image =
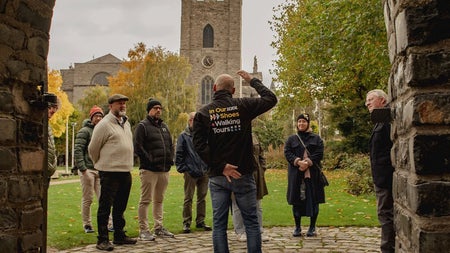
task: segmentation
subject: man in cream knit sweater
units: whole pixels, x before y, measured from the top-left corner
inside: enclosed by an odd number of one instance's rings
[[[129,98],[120,94],[115,94],[108,99],[109,107],[109,113],[98,124],[94,129],[90,143],[88,147],[89,154],[94,164],[95,169],[99,171],[101,191],[97,216],[98,232],[98,239],[96,247],[101,250],[112,251],[114,247],[109,240],[108,231],[108,218],[112,209],[112,213],[114,229],[114,244],[135,244],[137,240],[127,237],[124,232],[125,220],[123,214],[126,208],[131,188],[132,180],[130,171],[133,169],[133,141],[131,128],[126,116],[126,102]]]

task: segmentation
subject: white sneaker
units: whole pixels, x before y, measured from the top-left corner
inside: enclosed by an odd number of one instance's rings
[[[247,240],[247,238],[246,233],[241,233],[243,234],[238,234],[237,237],[238,241],[242,242],[246,242]]]
[[[261,241],[264,242],[270,241],[271,238],[267,235],[263,233],[261,233]]]
[[[162,227],[158,229],[155,229],[154,233],[156,236],[163,237],[167,237],[174,238],[174,234],[168,231],[166,228]]]
[[[140,240],[145,241],[154,241],[155,239],[155,237],[148,231],[142,231],[144,232],[140,232],[139,237]]]

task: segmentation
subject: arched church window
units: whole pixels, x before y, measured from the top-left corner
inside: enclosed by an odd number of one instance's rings
[[[203,48],[213,48],[214,46],[214,32],[213,27],[209,24],[208,24],[204,27],[203,34]]]
[[[214,80],[212,77],[208,76],[204,77],[201,83],[201,103],[204,104],[211,102],[213,91]]]
[[[91,85],[97,85],[108,86],[109,84],[109,82],[107,78],[108,76],[109,78],[110,74],[105,72],[99,72],[95,74],[91,80]]]

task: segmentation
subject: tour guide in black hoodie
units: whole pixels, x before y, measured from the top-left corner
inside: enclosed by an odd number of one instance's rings
[[[275,106],[277,99],[274,93],[262,84],[260,80],[251,77],[246,71],[240,70],[238,74],[254,88],[261,97],[255,98],[233,98],[232,95],[235,91],[233,77],[227,74],[220,75],[216,80],[213,88],[214,92],[213,101],[200,109],[194,118],[193,135],[194,147],[204,161],[208,164],[210,181],[210,194],[212,199],[214,228],[213,233],[214,252],[228,252],[227,234],[228,212],[231,193],[235,195],[237,203],[242,213],[248,239],[247,244],[248,252],[261,252],[261,238],[256,213],[256,189],[253,174],[255,167],[252,151],[251,123],[253,119]]]

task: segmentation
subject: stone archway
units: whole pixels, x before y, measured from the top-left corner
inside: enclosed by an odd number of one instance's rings
[[[446,0],[415,1],[411,0],[383,0],[392,71],[389,86],[389,92],[393,100],[392,106],[394,117],[392,136],[395,144],[391,155],[396,168],[395,179],[397,246],[397,252],[441,252],[450,248],[450,177],[450,33],[450,2]],[[0,0],[0,11],[0,165],[0,247],[3,252],[46,252],[46,186],[43,172],[45,168],[46,108],[40,108],[31,105],[30,101],[43,99],[37,87],[42,84],[45,91],[47,78],[47,59],[49,44],[49,32],[55,0]]]
[[[384,0],[383,4],[389,49],[390,60],[392,65],[389,83],[389,93],[392,99],[391,107],[394,119],[391,135],[394,141],[394,145],[391,156],[395,169],[394,180],[395,215],[395,225],[397,233],[396,252],[445,252],[450,248],[450,197],[450,108],[450,2],[445,0],[418,1],[408,0],[401,1],[393,0]]]
[[[46,252],[46,201],[48,182],[45,178],[47,134],[46,105],[39,106],[39,101],[43,100],[42,92],[37,89],[46,90],[47,76],[47,58],[49,46],[49,33],[55,0],[1,0],[0,5],[0,131],[0,206],[0,248],[2,252]]]

